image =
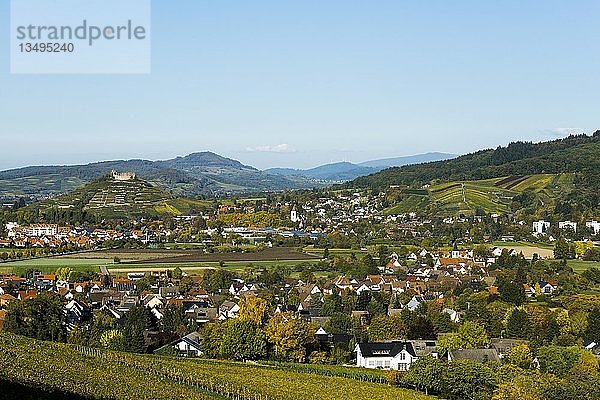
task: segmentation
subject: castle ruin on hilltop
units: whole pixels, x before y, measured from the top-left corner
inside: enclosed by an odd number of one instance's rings
[[[127,181],[134,180],[136,176],[135,173],[131,172],[118,172],[114,170],[110,172],[114,180],[119,181]]]

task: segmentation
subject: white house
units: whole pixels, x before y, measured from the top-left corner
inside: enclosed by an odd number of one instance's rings
[[[577,223],[570,221],[561,221],[563,222],[559,222],[559,229],[570,229],[574,231],[572,232],[576,232],[577,230]]]
[[[592,221],[586,222],[586,227],[592,229],[595,235],[598,235],[600,232],[600,222],[593,220],[595,221]]]
[[[556,281],[550,280],[545,280],[547,281],[542,281],[538,284],[540,284],[541,292],[544,294],[553,294],[558,288],[558,284]]]
[[[240,310],[240,306],[237,304],[233,302],[229,301],[224,301],[219,308],[219,315],[218,319],[222,321],[228,319],[233,318],[237,318]]]
[[[146,307],[152,309],[158,308],[162,308],[164,305],[163,298],[158,295],[153,294],[149,294],[144,297],[143,302]]]
[[[459,316],[458,312],[452,309],[448,308],[445,308],[441,311],[448,314],[449,314],[452,322],[459,322]]]
[[[408,308],[411,312],[416,310],[418,307],[420,303],[416,296],[413,296],[411,300],[407,303],[407,306]]]
[[[409,369],[411,364],[418,358],[411,342],[388,342],[386,343],[360,343],[356,345],[355,351],[357,355],[357,361],[356,365],[363,368],[376,369],[396,370],[405,371]]]
[[[550,226],[550,222],[544,221],[545,220],[540,220],[538,221],[534,221],[533,224],[533,230],[534,234],[543,234],[547,231]]]
[[[197,332],[192,332],[174,343],[173,345],[178,352],[180,356],[193,356],[198,357],[203,355],[200,344],[201,340],[201,335]]]
[[[234,296],[237,296],[240,292],[244,292],[249,290],[248,286],[245,284],[243,280],[237,279],[231,284],[231,285],[229,289],[229,293]]]
[[[300,222],[301,220],[301,219],[295,206],[294,207],[290,213],[290,220],[294,223]]]
[[[387,264],[385,269],[389,271],[392,271],[402,266],[399,261],[399,257],[396,253],[392,253],[390,262],[388,263]]]
[[[494,257],[500,257],[502,254],[503,248],[499,247],[493,247],[492,251],[491,252]]]
[[[34,237],[52,236],[58,234],[58,225],[54,224],[33,224],[25,227],[25,233],[27,236]]]
[[[83,305],[79,303],[75,300],[71,300],[70,302],[63,307],[63,312],[65,316],[67,325],[67,330],[70,331],[74,330],[77,324],[81,323],[84,317],[85,309]]]

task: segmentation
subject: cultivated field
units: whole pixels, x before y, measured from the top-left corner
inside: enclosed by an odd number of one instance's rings
[[[392,387],[382,383],[364,382],[350,378],[297,371],[292,368],[277,368],[263,365],[203,360],[189,360],[82,349],[73,346],[37,341],[8,334],[0,334],[0,377],[7,381],[31,386],[61,393],[71,393],[79,395],[86,399],[133,399],[215,399],[222,398],[250,400],[256,399],[269,400],[330,400],[334,399],[361,400],[365,398],[387,400],[426,400],[434,398],[410,390]],[[334,366],[330,375],[338,375]],[[357,369],[357,377],[363,374]]]
[[[291,248],[273,248],[256,252],[218,253],[205,253],[199,250],[129,249],[102,250],[54,257],[31,259],[4,263],[0,263],[0,274],[10,274],[23,275],[29,270],[36,270],[45,273],[51,273],[62,267],[68,267],[76,271],[91,271],[98,272],[101,266],[107,266],[111,273],[123,274],[129,272],[143,272],[172,270],[178,267],[189,273],[220,267],[234,271],[241,271],[249,267],[258,268],[294,267],[300,264],[315,263],[320,259],[318,255],[307,254]],[[119,263],[114,262],[115,258],[121,259]]]
[[[523,253],[526,259],[531,259],[535,253],[542,258],[551,259],[554,257],[554,252],[552,248],[545,248],[534,246],[518,245],[516,246],[504,245],[497,246],[503,249],[505,248],[509,250],[514,249],[518,253]]]
[[[259,251],[216,253],[205,253],[201,251],[196,251],[190,250],[181,255],[142,260],[138,263],[195,263],[218,262],[228,262],[279,261],[292,260],[316,260],[318,257],[289,248],[275,247]]]

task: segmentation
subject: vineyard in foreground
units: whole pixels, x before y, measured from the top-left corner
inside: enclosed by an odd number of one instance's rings
[[[47,392],[74,394],[86,399],[235,399],[239,400],[328,399],[377,399],[424,400],[432,398],[413,391],[345,377],[306,372],[286,368],[207,360],[190,360],[112,352],[37,341],[8,334],[0,334],[0,379]]]

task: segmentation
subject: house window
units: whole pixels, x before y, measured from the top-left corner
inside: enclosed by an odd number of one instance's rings
[[[404,360],[406,359],[406,355],[403,351],[401,354],[400,352],[400,360]]]

